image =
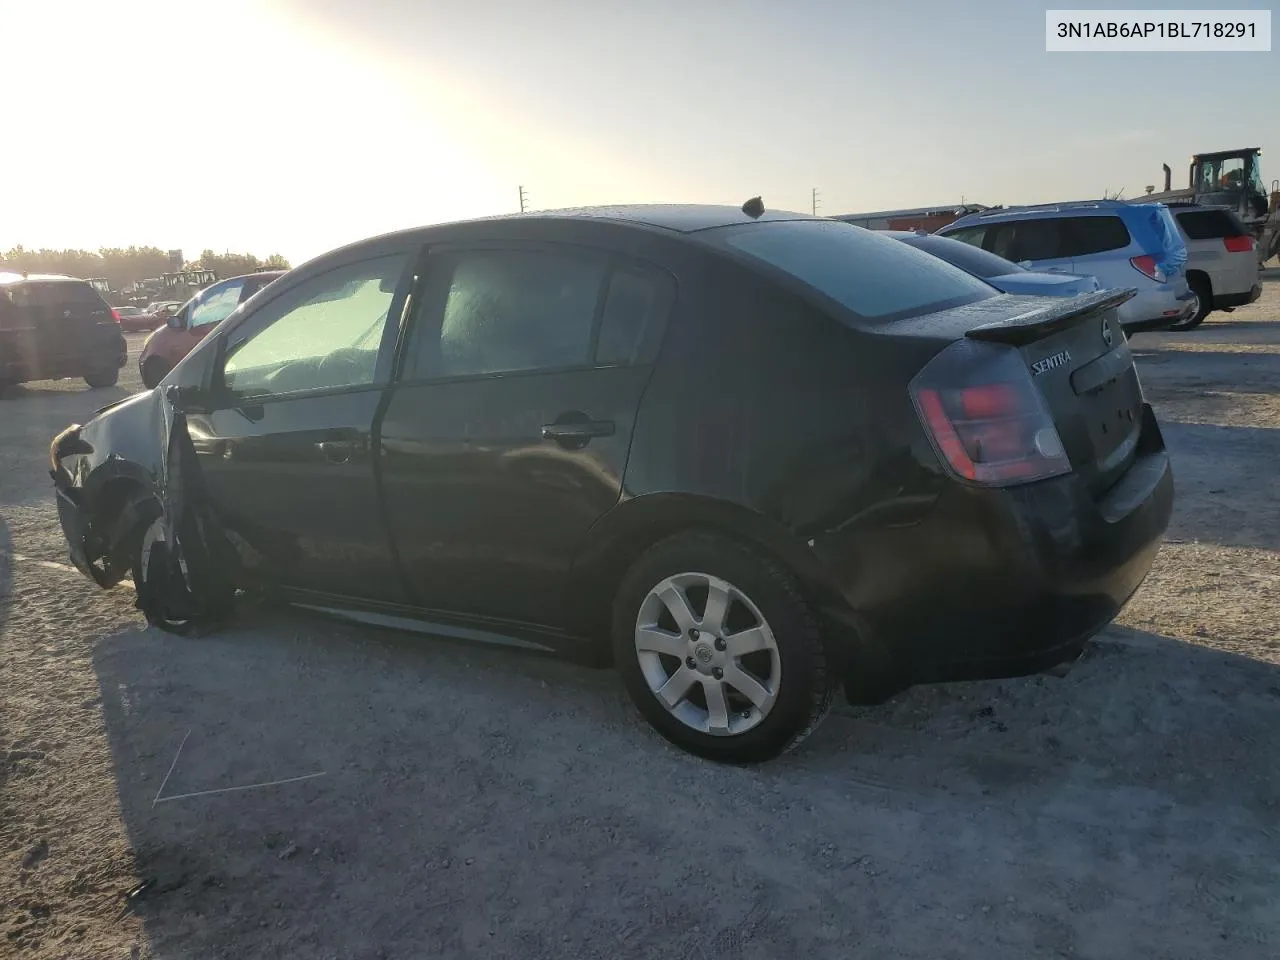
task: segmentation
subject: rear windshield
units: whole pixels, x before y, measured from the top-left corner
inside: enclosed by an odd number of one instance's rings
[[[101,308],[106,304],[100,296],[89,284],[82,281],[28,281],[10,286],[6,292],[11,303],[19,307],[80,307]]]
[[[1023,267],[969,243],[933,235],[906,237],[902,242],[940,258],[978,277],[991,278],[1026,271]]]
[[[1176,213],[1176,217],[1183,231],[1190,240],[1218,239],[1244,235],[1243,224],[1228,210],[1197,210]]]
[[[792,221],[766,221],[706,231],[703,236],[719,240],[727,246],[777,270],[783,271],[865,320],[882,323],[943,310],[996,296],[997,290],[963,270],[901,242],[843,222],[817,219]]]

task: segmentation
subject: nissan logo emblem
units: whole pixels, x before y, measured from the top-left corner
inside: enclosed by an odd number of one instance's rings
[[[1104,344],[1110,347],[1113,342],[1113,334],[1108,321],[1104,319],[1101,326],[1101,333]]]

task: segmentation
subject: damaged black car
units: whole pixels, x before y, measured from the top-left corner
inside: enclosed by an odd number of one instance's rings
[[[1165,446],[1115,314],[1127,290],[1051,299],[1006,295],[935,257],[846,223],[766,210],[756,201],[741,208],[690,206],[608,208],[490,219],[406,231],[347,246],[293,271],[231,315],[154,389],[114,405],[55,437],[50,456],[61,520],[75,565],[105,588],[131,576],[148,619],[171,631],[208,629],[232,614],[245,590],[368,623],[613,661],[638,709],[663,736],[693,753],[731,762],[763,761],[795,745],[819,723],[839,689],[853,702],[876,702],[913,683],[1026,674],[1068,663],[1116,614],[1147,575],[1172,512],[1173,481]]]

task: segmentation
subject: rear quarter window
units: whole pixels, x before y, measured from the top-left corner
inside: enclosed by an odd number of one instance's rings
[[[773,270],[783,272],[867,322],[877,324],[943,310],[995,296],[999,293],[991,286],[955,266],[897,240],[843,222],[817,219],[809,220],[760,222],[707,231],[708,238]]]
[[[1204,210],[1177,213],[1176,218],[1183,231],[1190,240],[1207,240],[1244,235],[1243,226],[1227,211]]]
[[[1131,236],[1123,220],[1117,216],[1060,217],[1057,221],[1063,229],[1059,256],[1084,256],[1122,249],[1130,244]]]
[[[19,307],[63,307],[80,306],[94,308],[106,307],[106,303],[88,283],[76,281],[51,281],[47,282],[28,282],[16,285],[10,291],[11,302]]]

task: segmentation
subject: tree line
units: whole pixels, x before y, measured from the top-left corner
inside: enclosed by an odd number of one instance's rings
[[[27,249],[20,245],[0,254],[0,271],[61,274],[81,278],[106,278],[114,291],[144,279],[155,278],[173,269],[166,251],[153,247],[101,248],[97,251],[75,250]],[[220,279],[263,269],[290,269],[290,263],[281,254],[273,254],[263,259],[248,253],[218,253],[206,248],[197,260],[183,263],[183,270],[213,270]]]

